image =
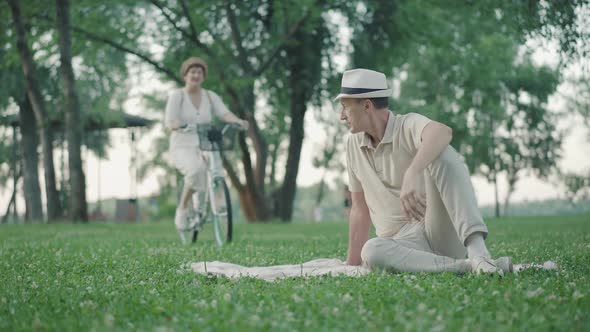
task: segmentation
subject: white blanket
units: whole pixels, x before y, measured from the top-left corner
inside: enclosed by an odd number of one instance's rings
[[[269,266],[263,267],[247,267],[235,264],[221,262],[217,261],[211,262],[202,262],[194,263],[190,266],[194,272],[201,274],[223,275],[231,279],[238,279],[242,277],[252,277],[262,279],[268,281],[273,281],[280,278],[316,276],[329,275],[334,276],[338,275],[355,276],[360,276],[371,272],[368,268],[360,266],[353,266],[347,265],[339,259],[331,259],[324,258],[313,260],[302,264]]]
[[[370,272],[370,269],[362,266],[350,266],[338,259],[320,258],[302,264],[286,265],[282,265],[259,267],[247,267],[235,264],[216,261],[210,262],[199,262],[191,264],[191,269],[198,274],[208,274],[227,277],[231,279],[238,279],[242,277],[251,277],[271,281],[283,278],[296,277],[320,276],[327,275],[332,276],[343,275],[356,277],[364,275]],[[553,261],[548,261],[543,264],[520,264],[514,265],[514,272],[517,273],[530,268],[534,268],[550,270],[556,269],[557,265]]]

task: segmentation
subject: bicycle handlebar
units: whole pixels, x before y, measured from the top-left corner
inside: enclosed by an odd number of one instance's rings
[[[232,129],[240,131],[244,131],[247,130],[240,125],[236,123],[227,123],[220,129],[222,134],[225,134],[226,131]],[[196,132],[197,130],[198,125],[196,124],[184,124],[173,130],[179,131],[186,132]],[[210,127],[213,129],[218,129],[211,125],[207,124],[204,126]]]

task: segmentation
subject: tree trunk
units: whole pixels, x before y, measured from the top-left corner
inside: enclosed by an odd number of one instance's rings
[[[240,180],[227,160],[224,160],[224,166],[229,174],[230,180],[234,188],[237,188],[244,215],[249,222],[260,221],[266,221],[271,217],[270,213],[269,202],[265,196],[265,165],[267,161],[268,149],[266,142],[263,138],[251,114],[244,110],[253,110],[255,106],[254,91],[254,85],[250,84],[240,91],[240,96],[245,105],[240,104],[237,98],[232,98],[231,103],[232,109],[236,110],[239,116],[247,118],[251,126],[249,136],[252,140],[252,144],[256,153],[256,164],[254,165],[250,157],[249,148],[244,134],[240,134],[238,141],[242,156],[241,160],[246,179],[246,183],[242,184]]]
[[[16,187],[15,187],[12,192],[10,200],[3,217],[2,218],[0,224],[4,224],[7,223],[8,219],[10,216],[11,210],[15,209],[14,205],[16,200]]]
[[[277,206],[279,210],[274,212],[282,221],[288,221],[292,218],[293,206],[297,188],[296,184],[299,168],[300,157],[304,135],[304,120],[306,108],[303,88],[307,88],[299,83],[296,82],[290,86],[294,90],[290,100],[291,126],[289,136],[289,143],[288,154],[284,179],[279,195],[279,200]],[[297,81],[297,76],[292,71],[293,80]]]
[[[242,190],[238,191],[240,203],[241,208],[242,206],[242,211],[248,222],[263,221],[258,218],[255,206],[256,205],[255,200],[253,194],[251,190]]]
[[[239,142],[243,154],[242,161],[246,175],[246,185],[241,185],[235,176],[230,178],[234,187],[238,188],[238,192],[241,204],[243,208],[244,215],[249,222],[260,221],[266,221],[270,218],[268,211],[269,211],[268,202],[263,194],[264,190],[264,182],[261,184],[257,183],[254,173],[254,168],[248,154],[248,148],[244,138],[240,138]]]
[[[82,165],[81,151],[82,133],[82,126],[80,116],[80,109],[79,102],[75,87],[75,79],[73,69],[71,63],[71,46],[69,6],[69,0],[56,0],[56,16],[60,55],[60,63],[61,75],[63,80],[64,92],[66,128],[65,126],[68,151],[69,183],[69,218],[73,220],[87,222],[88,220],[87,211],[85,177]]]
[[[326,185],[325,179],[327,171],[327,169],[325,169],[322,176],[319,184],[318,193],[316,197],[315,204],[315,206],[319,206],[321,203],[323,199]]]
[[[23,186],[26,209],[25,220],[39,221],[43,220],[43,214],[39,181],[38,168],[38,149],[39,140],[36,128],[36,121],[29,99],[25,96],[24,101],[19,104],[19,118],[21,134],[21,146],[23,166]]]
[[[287,65],[289,69],[288,83],[289,99],[289,109],[291,120],[291,124],[289,132],[289,144],[287,155],[286,171],[280,191],[276,214],[282,221],[291,221],[297,186],[297,180],[302,146],[304,138],[304,121],[307,108],[307,103],[312,96],[315,83],[311,86],[306,83],[317,82],[317,71],[322,69],[314,67],[321,63],[321,47],[313,47],[320,36],[314,35],[315,30],[306,30],[295,33],[294,40],[298,41],[287,48]],[[315,26],[322,23],[317,20],[310,24]]]
[[[504,217],[508,217],[509,216],[508,212],[510,197],[512,193],[512,192],[509,191],[507,194],[507,195],[504,202],[504,214],[503,212]]]
[[[13,22],[16,38],[16,44],[21,62],[26,83],[27,91],[35,116],[40,133],[41,142],[43,154],[43,159],[47,207],[47,217],[49,221],[55,220],[61,216],[61,210],[58,193],[56,188],[55,173],[53,159],[53,137],[46,112],[42,95],[36,81],[34,63],[28,45],[27,37],[22,19],[18,0],[7,0],[12,12],[13,18]]]
[[[497,174],[494,170],[494,178],[493,183],[494,181],[495,202],[495,218],[500,218],[500,206],[498,190],[497,175]]]
[[[515,189],[515,182],[513,182],[509,181],[508,187],[507,194],[505,198],[504,205],[504,217],[506,217],[510,214],[508,214],[508,210],[510,202],[511,195],[514,193]]]
[[[271,151],[270,160],[270,168],[271,166],[269,185],[271,189],[275,188],[276,186],[276,164],[278,156],[278,151],[280,146],[280,142],[277,142],[273,147]]]

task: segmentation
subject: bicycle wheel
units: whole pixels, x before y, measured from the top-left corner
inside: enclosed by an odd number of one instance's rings
[[[213,181],[213,186],[210,201],[214,227],[215,237],[219,247],[226,243],[231,242],[233,229],[232,219],[231,198],[230,200],[229,190],[225,181],[223,178],[218,178]]]

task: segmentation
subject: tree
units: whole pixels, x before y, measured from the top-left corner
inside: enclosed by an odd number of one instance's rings
[[[71,59],[70,14],[69,0],[56,0],[56,13],[57,29],[59,40],[60,64],[61,74],[63,81],[65,105],[66,132],[68,151],[69,181],[69,218],[74,220],[87,221],[88,218],[87,213],[85,177],[82,166],[81,152],[82,138],[82,123],[80,117],[80,107],[76,90],[74,73],[72,68]]]
[[[287,151],[286,169],[282,185],[279,191],[278,202],[274,214],[283,220],[291,220],[296,190],[296,183],[299,167],[299,162],[304,136],[304,118],[310,102],[315,101],[315,106],[321,106],[321,93],[327,86],[325,82],[322,86],[322,79],[327,82],[326,78],[330,73],[326,73],[322,67],[322,60],[326,59],[329,55],[328,51],[333,47],[335,41],[330,38],[330,32],[325,18],[315,14],[309,18],[305,27],[294,34],[293,39],[285,49],[285,53],[274,63],[275,68],[286,63],[286,71],[277,78],[276,71],[270,71],[267,77],[275,83],[283,81],[287,91],[287,95],[274,101],[276,110],[282,106],[277,102],[284,99],[289,106],[289,117],[291,121],[289,129],[289,143]]]
[[[567,198],[573,204],[590,197],[590,170],[588,170],[585,175],[583,174],[578,174],[570,172],[560,174],[560,179],[563,185],[565,185]]]
[[[34,221],[39,221],[43,220],[43,214],[38,174],[38,155],[37,150],[39,139],[37,131],[35,116],[28,98],[25,94],[19,105],[19,120],[21,136],[21,157],[23,164],[23,177],[24,191],[26,210],[26,219]]]
[[[497,134],[499,142],[496,146],[496,157],[501,165],[497,170],[506,172],[508,183],[508,191],[505,199],[504,210],[506,215],[508,209],[509,201],[521,174],[528,170],[533,172],[538,178],[545,179],[556,169],[556,162],[561,156],[562,133],[558,131],[556,127],[558,115],[554,114],[546,108],[549,96],[556,92],[560,80],[557,71],[545,66],[541,67],[534,66],[530,58],[526,58],[512,72],[512,76],[505,81],[506,87],[501,106],[505,109],[507,114],[505,123],[500,123],[501,128],[506,128]]]
[[[32,106],[40,133],[41,142],[43,154],[43,161],[45,176],[45,184],[47,207],[47,217],[50,221],[58,218],[61,214],[60,202],[58,197],[55,179],[55,173],[53,161],[53,134],[49,125],[49,119],[45,107],[45,103],[42,95],[37,83],[35,64],[32,57],[28,44],[27,36],[21,13],[19,1],[15,0],[7,0],[13,16],[13,27],[15,34],[17,48],[21,62],[27,88],[27,94]]]
[[[323,125],[326,136],[325,143],[316,151],[316,155],[313,160],[313,165],[315,168],[322,169],[323,171],[319,184],[318,192],[315,201],[315,205],[319,206],[324,198],[326,183],[325,181],[328,171],[335,171],[339,173],[344,173],[345,167],[339,157],[344,153],[344,148],[343,139],[346,137],[347,127],[335,121],[335,114],[332,112],[324,110],[320,109],[320,111],[314,114],[317,122]]]
[[[586,127],[590,129],[590,76],[587,72],[583,72],[571,78],[570,77],[569,82],[573,88],[573,94],[565,96],[567,101],[567,107],[578,113],[582,118]],[[568,199],[573,203],[590,196],[590,170],[580,174],[573,172],[557,173],[559,181],[565,186]],[[590,133],[587,138],[590,142]]]
[[[578,113],[582,118],[586,126],[590,129],[590,74],[586,73],[583,73],[569,79],[569,83],[573,86],[573,93],[566,97],[568,107]],[[590,141],[590,135],[589,138]]]
[[[308,1],[296,4],[284,2],[266,1],[233,3],[229,1],[192,2],[181,1],[174,5],[154,0],[146,13],[152,17],[156,30],[151,31],[151,40],[166,47],[161,61],[157,61],[148,51],[127,46],[129,39],[120,35],[105,37],[80,26],[75,27],[74,31],[95,41],[107,44],[121,51],[132,54],[154,67],[165,79],[180,83],[180,78],[169,68],[178,68],[180,61],[198,49],[209,62],[213,74],[208,79],[208,86],[222,92],[231,109],[250,122],[251,128],[247,136],[240,135],[238,145],[241,152],[241,166],[236,169],[235,164],[226,159],[224,163],[230,180],[238,192],[246,217],[250,220],[266,220],[276,215],[286,220],[291,217],[300,154],[303,137],[303,121],[308,102],[313,95],[314,87],[322,76],[323,45],[331,40],[326,37],[322,12],[330,8],[325,1]],[[267,182],[268,146],[263,128],[255,119],[255,87],[257,80],[274,82],[274,78],[282,73],[287,84],[282,86],[287,89],[290,121],[286,171],[280,189],[273,193],[279,199],[274,209],[265,186]],[[266,78],[270,68],[279,70],[269,75],[273,79]],[[275,67],[280,59],[285,59],[284,66]],[[303,47],[307,44],[318,45],[313,47]]]
[[[159,10],[162,26],[171,26],[174,32],[179,34],[183,39],[179,40],[168,34],[165,44],[170,46],[164,58],[164,63],[175,64],[171,67],[178,67],[179,59],[190,55],[189,47],[196,47],[204,54],[216,74],[211,76],[208,83],[224,92],[230,108],[250,122],[251,128],[248,135],[252,145],[247,144],[245,135],[240,135],[238,145],[241,151],[241,166],[243,177],[239,175],[232,163],[225,159],[224,164],[231,182],[238,192],[245,215],[250,220],[266,220],[274,215],[265,190],[268,147],[263,131],[255,119],[255,83],[258,78],[264,75],[282,54],[286,54],[294,41],[293,37],[298,34],[302,34],[307,23],[319,13],[312,2],[302,4],[303,12],[290,10],[291,4],[269,1],[233,3],[229,1],[202,3],[198,6],[182,0],[176,8],[169,7],[158,1],[151,2]],[[284,219],[290,218],[297,174],[298,162],[302,138],[302,122],[305,112],[305,99],[300,99],[297,103],[293,102],[290,113],[293,126],[290,135],[288,165],[293,165],[286,172],[281,190],[278,192],[280,217]],[[306,98],[301,87],[293,96],[299,98]],[[216,23],[221,21],[227,24],[223,28]],[[251,145],[255,159],[251,159]],[[176,22],[187,22],[182,26]],[[292,71],[294,79],[298,73]],[[293,61],[291,66],[298,66]],[[205,33],[196,34],[200,30]]]
[[[560,37],[562,55],[571,58],[580,55],[579,48],[573,47],[581,37],[575,25],[579,3],[532,3],[501,1],[493,4],[467,3],[442,4],[435,2],[404,2],[386,3],[367,1],[367,6],[359,8],[368,23],[362,28],[354,30],[352,41],[354,52],[352,59],[356,66],[375,68],[392,73],[401,83],[401,94],[396,107],[398,112],[419,112],[451,126],[454,132],[452,144],[465,156],[471,171],[482,175],[494,183],[499,172],[507,172],[511,194],[522,171],[529,169],[544,177],[555,165],[555,160],[559,157],[560,135],[555,132],[554,118],[546,109],[547,96],[554,92],[559,81],[558,70],[534,67],[530,62],[528,54],[519,54],[521,45],[532,36]],[[479,90],[482,102],[478,105],[471,98]],[[377,43],[380,52],[373,52]],[[523,97],[531,101],[520,102]]]
[[[564,27],[559,32],[569,36],[569,24],[577,17],[572,9],[577,4],[532,4],[523,2],[501,1],[495,9],[488,4],[468,3],[441,4],[437,2],[410,2],[307,0],[295,3],[266,0],[242,2],[224,1],[189,1],[167,2],[151,0],[148,5],[131,1],[87,8],[86,15],[96,17],[112,7],[132,13],[124,23],[114,20],[102,26],[90,25],[86,19],[72,26],[73,32],[95,42],[110,46],[150,65],[168,82],[182,83],[175,70],[183,59],[198,52],[209,62],[212,74],[207,81],[207,86],[221,93],[232,110],[249,121],[252,127],[247,135],[239,135],[239,164],[230,157],[223,162],[229,177],[239,193],[241,203],[248,220],[267,220],[275,215],[285,219],[290,219],[304,131],[303,122],[307,108],[329,85],[330,72],[325,63],[330,63],[338,29],[328,19],[332,11],[342,12],[353,32],[352,43],[354,50],[352,60],[353,65],[381,69],[387,73],[415,59],[411,71],[416,70],[421,54],[432,46],[451,50],[453,54],[469,53],[469,43],[493,30],[522,42],[526,35],[549,25]],[[261,95],[281,102],[271,104],[271,111],[285,114],[284,120],[288,125],[288,136],[276,135],[271,137],[288,137],[289,144],[269,143],[268,126],[259,120],[264,118],[256,108]],[[269,161],[273,147],[280,155],[282,146],[286,149],[285,174],[281,180],[270,177],[275,161]],[[126,31],[135,31],[138,24],[135,20],[154,23],[145,27],[144,44],[140,46]],[[155,54],[144,45],[161,44],[162,52]],[[445,74],[462,71],[453,61]],[[275,181],[279,187],[272,190],[265,185]],[[541,10],[550,11],[550,15],[541,15]],[[378,42],[378,52],[370,47]],[[279,99],[276,91],[285,91]],[[475,29],[481,23],[484,27]]]
[[[17,103],[19,111],[18,116],[19,127],[13,129],[19,129],[20,135],[17,136],[20,147],[19,155],[22,161],[23,188],[26,208],[25,215],[25,220],[43,220],[43,213],[38,171],[39,160],[37,148],[39,144],[36,121],[31,105],[28,99],[24,82],[22,69],[20,66],[17,54],[6,45],[12,45],[12,38],[10,25],[11,21],[9,11],[5,10],[0,16],[3,20],[3,31],[0,35],[0,42],[4,47],[0,48],[0,79],[3,83],[3,88],[0,92],[0,114],[12,114],[10,109],[12,103]],[[10,155],[0,159],[0,163],[11,160]],[[10,145],[12,138],[2,142]],[[2,126],[9,126],[10,122],[5,122]],[[2,2],[0,7],[6,7],[6,3]]]
[[[84,125],[90,120],[94,123],[102,121],[111,122],[122,117],[120,110],[124,101],[128,96],[128,88],[125,84],[128,76],[127,59],[118,52],[109,46],[92,44],[83,38],[76,38],[71,41],[71,55],[76,65],[76,87],[80,108],[80,126]],[[55,120],[65,118],[63,106],[65,104],[60,73],[54,69],[58,68],[57,60],[60,56],[57,41],[56,21],[47,18],[55,16],[55,7],[47,7],[36,1],[27,3],[20,16],[26,18],[25,25],[31,47],[30,52],[35,59],[36,81],[44,99],[47,116],[51,120],[54,137],[53,146],[64,144],[66,139],[62,131],[65,127]],[[13,20],[8,17],[10,10],[0,11],[0,17],[4,17],[3,24],[9,29],[2,29],[3,33],[0,38],[4,41],[0,50],[3,60],[0,66],[0,76],[5,84],[0,94],[0,112],[9,115],[12,109],[19,109],[19,115],[26,110],[23,93],[26,89],[18,53],[12,45],[13,35],[10,28]],[[104,26],[104,19],[108,18],[122,23],[130,21],[127,13],[115,5],[107,6],[95,2],[81,1],[74,4],[75,11],[80,14],[72,17],[72,24],[77,24],[78,20],[83,20],[89,24],[93,30],[98,31]],[[30,158],[37,158],[36,147],[28,144],[28,150],[22,153],[24,172],[24,190],[28,216],[30,215],[28,197],[40,196],[40,192],[29,192],[36,186],[27,184],[27,180],[38,179],[31,171],[37,168],[25,166],[37,164]],[[81,140],[86,148],[100,157],[104,157],[109,138],[107,131],[84,131]],[[67,197],[72,198],[66,184],[70,180],[65,178],[68,172],[61,172],[61,180],[56,182],[56,187],[60,185],[57,196],[63,205],[68,207]],[[123,30],[131,39],[139,36],[142,26],[139,21],[134,21],[130,28]],[[102,7],[104,9],[95,16],[89,15],[89,8]],[[22,126],[20,144],[24,144],[31,135],[23,132]],[[8,8],[3,1],[0,5]]]

